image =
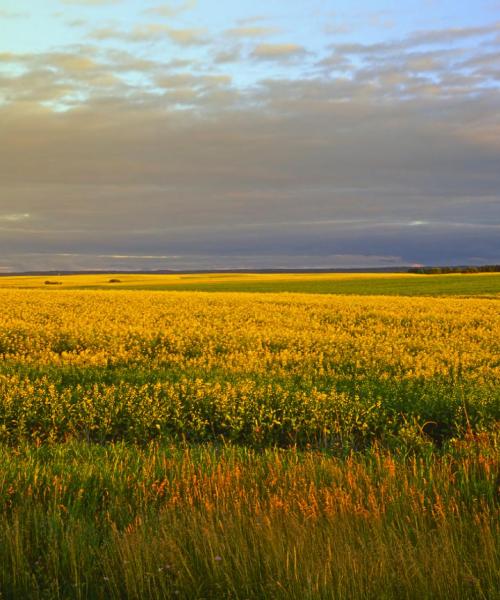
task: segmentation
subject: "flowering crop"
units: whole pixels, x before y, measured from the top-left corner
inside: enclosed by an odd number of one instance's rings
[[[500,315],[498,299],[422,298],[178,292],[5,290],[0,291],[2,310],[0,317],[0,439],[11,442],[22,439],[43,441],[76,438],[99,441],[123,439],[140,443],[157,438],[197,441],[226,440],[258,446],[273,444],[324,447],[339,451],[364,448],[376,441],[390,446],[423,447],[472,432],[495,428],[500,417]]]

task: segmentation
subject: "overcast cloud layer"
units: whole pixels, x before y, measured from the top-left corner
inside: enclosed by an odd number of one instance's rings
[[[67,0],[51,3],[50,23],[55,32],[22,47],[13,34],[32,36],[38,15],[29,2],[0,3],[0,35],[0,63],[0,272],[34,269],[238,268],[365,267],[419,264],[478,264],[500,262],[500,25],[494,3],[484,3],[480,23],[462,13],[460,25],[447,26],[432,17],[432,3],[424,3],[430,18],[411,30],[396,11],[380,10],[357,15],[320,9],[307,2],[278,3],[282,14],[252,12],[250,3],[239,16],[206,16],[215,3],[182,2],[162,4],[96,0]]]

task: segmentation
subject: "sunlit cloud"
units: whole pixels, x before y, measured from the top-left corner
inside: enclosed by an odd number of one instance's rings
[[[108,40],[120,40],[126,42],[133,43],[152,42],[164,40],[169,40],[181,46],[192,46],[203,45],[208,42],[205,30],[198,28],[189,28],[183,29],[173,28],[163,24],[151,23],[149,24],[139,25],[129,31],[124,31],[111,27],[106,27],[95,29],[88,34],[89,39],[101,41]]]
[[[14,223],[18,222],[23,221],[30,218],[31,215],[28,213],[13,213],[11,214],[0,214],[0,222]]]
[[[263,43],[256,46],[252,52],[252,57],[263,60],[287,60],[294,57],[302,56],[306,54],[306,49],[302,46],[297,44],[289,43],[277,44]]]
[[[271,27],[259,26],[239,26],[227,30],[225,34],[231,37],[238,38],[255,38],[266,37],[278,33],[279,29]]]
[[[147,15],[154,15],[162,17],[174,17],[180,14],[195,8],[197,4],[197,0],[187,0],[174,4],[162,4],[144,9],[143,13]]]

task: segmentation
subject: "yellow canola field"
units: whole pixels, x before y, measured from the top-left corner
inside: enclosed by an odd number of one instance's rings
[[[318,445],[342,452],[348,448],[359,449],[377,441],[388,445],[401,444],[407,448],[459,437],[470,431],[492,431],[500,420],[500,336],[499,301],[495,299],[422,298],[190,292],[63,290],[53,293],[42,290],[0,290],[0,438],[12,443],[21,440],[125,440],[142,443],[154,439],[207,441],[223,439],[250,445]]]
[[[260,373],[309,377],[333,375],[348,364],[360,376],[371,373],[383,378],[402,378],[466,375],[468,380],[498,380],[500,372],[500,302],[492,299],[421,298],[258,294],[180,292],[80,291],[61,291],[54,295],[41,291],[0,290],[0,356],[10,363],[50,365],[105,366],[118,364],[153,369],[161,365],[186,369],[220,370],[226,373]]]

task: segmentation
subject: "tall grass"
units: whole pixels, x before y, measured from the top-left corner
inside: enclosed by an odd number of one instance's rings
[[[3,598],[337,598],[495,598],[500,587],[498,436],[492,435],[455,442],[442,454],[401,456],[378,450],[340,460],[323,453],[271,449],[260,452],[244,448],[205,446],[179,448],[151,445],[141,449],[123,444],[100,446],[73,443],[38,447],[0,448],[2,465],[1,497],[0,586]]]

